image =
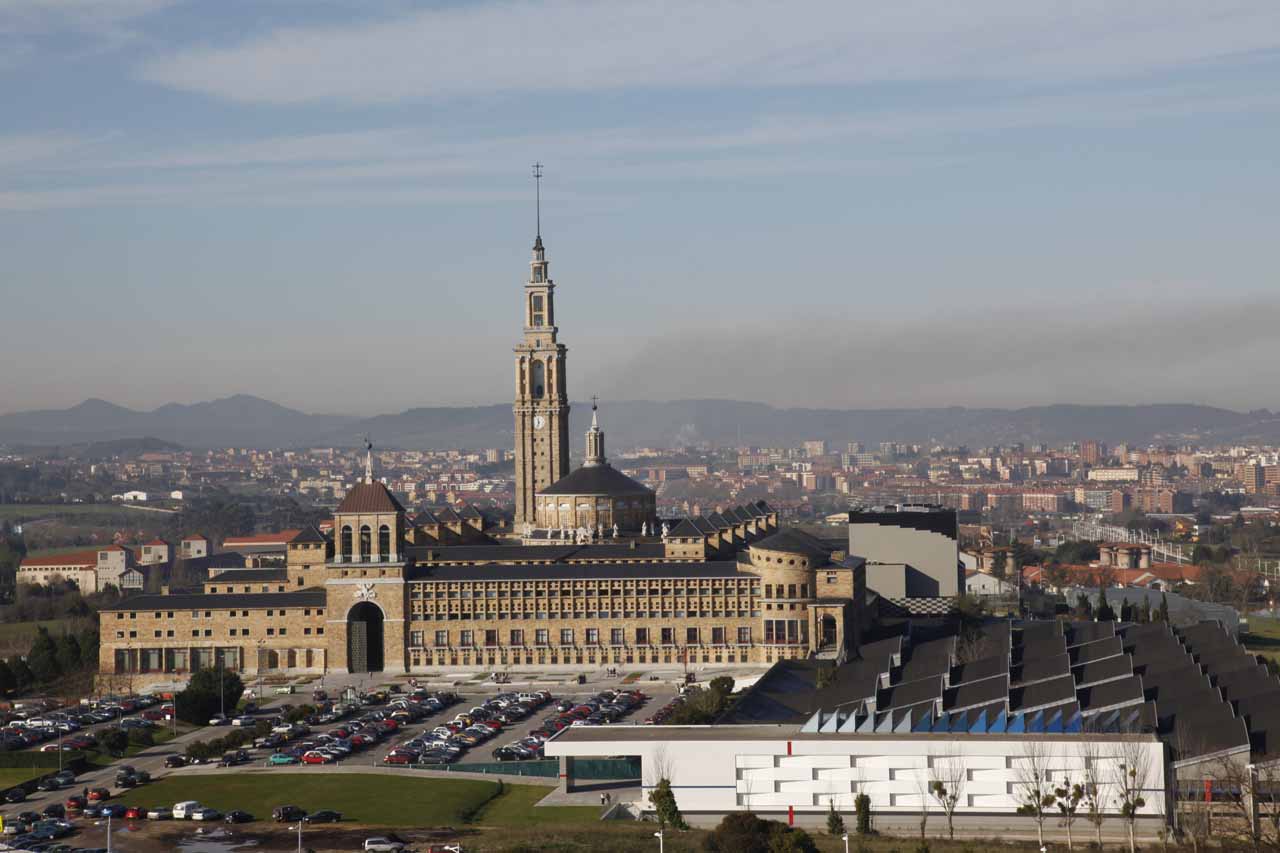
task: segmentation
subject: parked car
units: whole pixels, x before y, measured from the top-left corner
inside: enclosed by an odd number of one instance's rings
[[[26,792],[21,788],[12,788],[5,793],[4,799],[6,803],[13,804],[20,803],[26,800]]]
[[[275,808],[272,813],[272,819],[276,822],[290,822],[304,818],[307,814],[304,810],[294,805],[286,805]]]
[[[88,794],[88,800],[98,802],[104,801],[110,799],[110,792],[107,788],[99,787],[89,789]]]
[[[288,753],[275,753],[268,758],[267,763],[272,766],[287,765],[294,765],[299,763],[298,757]]]
[[[368,853],[401,853],[405,848],[404,843],[390,839],[386,837],[373,837],[365,840],[362,849]]]
[[[204,808],[198,801],[183,801],[174,804],[172,811],[172,816],[177,820],[189,819],[194,812]]]
[[[188,762],[184,755],[171,755],[166,757],[163,765],[167,768],[179,768],[187,766]]]
[[[216,809],[205,807],[196,810],[190,813],[190,819],[196,821],[216,821],[222,819],[222,813]]]
[[[173,810],[167,807],[154,807],[146,811],[146,818],[149,820],[168,820],[173,818]]]
[[[235,824],[252,822],[254,819],[253,815],[245,811],[239,810],[231,810],[224,816],[224,821],[229,824]]]
[[[320,810],[303,817],[305,823],[332,823],[339,822],[343,819],[341,813],[333,810]]]
[[[131,820],[146,819],[146,808],[135,806],[127,806],[124,815],[123,815],[125,819]]]

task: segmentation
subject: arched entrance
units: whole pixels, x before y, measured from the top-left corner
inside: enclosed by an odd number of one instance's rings
[[[830,614],[822,614],[820,621],[820,648],[825,648],[834,647],[837,643],[837,623],[835,617]]]
[[[348,671],[352,673],[379,672],[383,670],[383,613],[376,605],[366,601],[357,604],[349,610],[347,626],[347,639]]]

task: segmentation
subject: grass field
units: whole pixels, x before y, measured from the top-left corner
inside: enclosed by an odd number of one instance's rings
[[[126,803],[148,806],[167,805],[190,799],[220,810],[242,809],[269,821],[272,808],[290,803],[309,811],[329,808],[341,812],[347,821],[376,825],[408,827],[459,826],[497,792],[499,783],[479,780],[415,779],[398,776],[333,774],[325,775],[268,773],[258,774],[176,775],[124,795]]]
[[[553,789],[543,786],[521,785],[507,785],[502,794],[489,802],[474,815],[472,822],[479,826],[498,826],[595,824],[599,822],[600,809],[595,806],[576,807],[572,806],[534,808],[535,804],[545,797]]]
[[[40,769],[20,768],[0,768],[0,791],[5,790],[30,779],[41,776],[52,771]]]
[[[80,519],[84,518],[117,516],[130,511],[113,504],[0,504],[0,519],[11,521],[28,521],[55,517]]]

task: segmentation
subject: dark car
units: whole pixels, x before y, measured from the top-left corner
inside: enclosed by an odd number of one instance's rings
[[[255,817],[251,814],[241,810],[232,810],[225,815],[224,820],[226,823],[235,824],[252,822]]]
[[[331,810],[320,810],[302,818],[307,823],[330,823],[339,822],[343,819],[341,813]]]
[[[125,804],[109,804],[101,806],[100,813],[101,817],[123,818],[128,808]]]
[[[290,822],[306,817],[306,812],[302,809],[294,805],[286,805],[275,808],[272,813],[272,819],[277,822]]]
[[[64,805],[67,810],[83,810],[88,804],[86,798],[81,795],[73,795],[67,798]]]
[[[37,784],[37,788],[41,791],[50,792],[58,790],[62,785],[57,778],[51,775],[41,778]]]
[[[7,791],[4,796],[5,803],[13,804],[22,802],[26,800],[26,792],[21,788],[14,788]]]
[[[58,819],[63,819],[66,815],[66,810],[63,805],[55,803],[47,806],[43,809],[42,814],[45,818]]]
[[[169,768],[178,768],[185,767],[188,763],[186,758],[181,755],[171,755],[166,757],[164,763],[164,767]]]

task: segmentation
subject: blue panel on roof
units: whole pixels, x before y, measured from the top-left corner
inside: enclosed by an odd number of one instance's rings
[[[945,712],[937,718],[932,731],[936,733],[945,733],[949,732],[950,720],[950,715]]]
[[[818,733],[823,713],[821,710],[817,710],[811,717],[801,728],[801,733]]]
[[[1002,709],[988,727],[988,733],[998,734],[1007,732],[1008,720],[1008,715],[1006,711]]]
[[[1010,717],[1008,723],[1006,731],[1010,733],[1025,733],[1026,729],[1026,723],[1025,714],[1020,712]]]
[[[987,733],[987,720],[988,712],[984,708],[976,717],[970,725],[968,731],[975,734]]]
[[[934,722],[932,713],[929,709],[921,712],[913,727],[912,731],[916,733],[931,733]]]
[[[1076,711],[1064,725],[1064,731],[1067,733],[1081,733],[1083,730],[1083,718],[1080,712]]]
[[[1113,732],[1117,730],[1117,726],[1118,712],[1113,711],[1111,712],[1102,714],[1098,721],[1099,731],[1108,732]]]
[[[870,711],[858,726],[857,731],[859,733],[872,733],[875,729],[875,713]]]
[[[968,731],[968,712],[962,712],[952,715],[949,731],[953,733],[962,733]]]
[[[1044,729],[1046,733],[1063,733],[1062,710],[1056,710],[1045,724]]]
[[[1026,731],[1030,733],[1040,733],[1044,732],[1044,715],[1043,711],[1036,711],[1026,723]]]

